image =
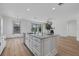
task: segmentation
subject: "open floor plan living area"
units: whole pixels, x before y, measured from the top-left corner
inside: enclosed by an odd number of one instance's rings
[[[0,56],[79,56],[79,3],[0,3]]]

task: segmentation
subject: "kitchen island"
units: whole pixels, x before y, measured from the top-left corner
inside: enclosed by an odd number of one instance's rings
[[[57,54],[56,45],[56,35],[49,35],[43,34],[45,35],[32,34],[27,34],[25,41],[25,43],[27,46],[35,56],[53,56]]]

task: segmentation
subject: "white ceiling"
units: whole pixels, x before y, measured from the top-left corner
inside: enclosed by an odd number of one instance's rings
[[[17,17],[18,16],[20,18],[29,19],[33,19],[34,18],[39,20],[40,18],[40,20],[53,19],[51,18],[56,19],[61,19],[70,18],[74,17],[79,14],[79,4],[77,3],[65,3],[64,5],[60,6],[57,5],[57,3],[35,3],[37,4],[29,3],[0,3],[0,15],[3,15],[13,17]],[[31,9],[29,10],[31,11],[27,11],[27,8]],[[56,8],[53,12],[52,8]]]

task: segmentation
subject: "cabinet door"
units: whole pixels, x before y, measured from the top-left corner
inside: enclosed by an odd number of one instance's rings
[[[48,39],[44,39],[43,43],[44,41],[43,52],[44,55],[49,55],[52,51],[54,45],[51,43],[53,43],[52,39],[53,40],[52,38],[46,38]]]
[[[26,34],[25,39],[25,43],[28,48],[30,47],[30,38],[28,34]]]
[[[6,41],[4,40],[3,31],[3,20],[4,19],[0,18],[0,54],[1,54],[6,44]]]
[[[25,44],[26,44],[28,48],[29,46],[29,40],[25,40]],[[26,39],[27,39],[27,38],[26,37]]]
[[[33,44],[32,39],[33,41],[33,37],[31,35],[29,38],[29,48],[32,52],[33,45],[32,47]]]
[[[33,40],[39,43],[42,41],[38,38],[34,37]]]
[[[56,55],[57,51],[56,50],[56,41],[54,37],[49,38],[45,39],[44,39],[43,43],[44,42],[43,48],[44,46],[43,51],[44,55]]]
[[[3,37],[1,37],[0,40],[0,55],[5,47],[6,43]]]
[[[36,49],[40,54],[40,43],[37,42],[33,40],[33,48]]]
[[[39,56],[40,56],[40,44],[36,42],[33,40],[32,43],[33,41],[33,46],[32,50],[34,55]]]
[[[33,47],[33,51],[34,55],[40,56],[40,48],[41,50],[40,46],[40,42],[39,41],[41,40],[35,37],[33,37],[33,42],[32,40],[33,45],[32,43]]]

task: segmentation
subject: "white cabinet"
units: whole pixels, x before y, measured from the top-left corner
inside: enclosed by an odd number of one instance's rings
[[[3,20],[0,16],[0,56],[2,52],[5,47],[6,43],[5,39],[4,41],[3,30]]]
[[[47,55],[52,56],[57,54],[56,46],[55,42],[56,44],[55,39],[56,41],[55,36],[51,36],[42,38],[28,34],[29,36],[28,35],[29,42],[25,44],[27,45],[27,46],[31,51],[34,55],[39,56],[49,56]],[[29,43],[29,47],[28,45]]]
[[[1,54],[6,45],[6,40],[5,42],[4,37],[0,37],[0,54]]]
[[[50,37],[48,38],[43,41],[43,48],[44,46],[43,50],[43,54],[48,56],[49,55],[56,55],[57,52],[56,47],[56,40],[54,36],[52,37]],[[54,52],[53,53],[53,51],[54,51]]]
[[[25,37],[25,42],[24,42],[28,47],[29,49],[29,37]]]
[[[41,52],[40,48],[41,50],[41,41],[39,44],[38,40],[36,41],[37,38],[33,37],[32,42],[32,46],[34,56],[35,55],[39,55],[37,56],[41,55],[40,51]]]

